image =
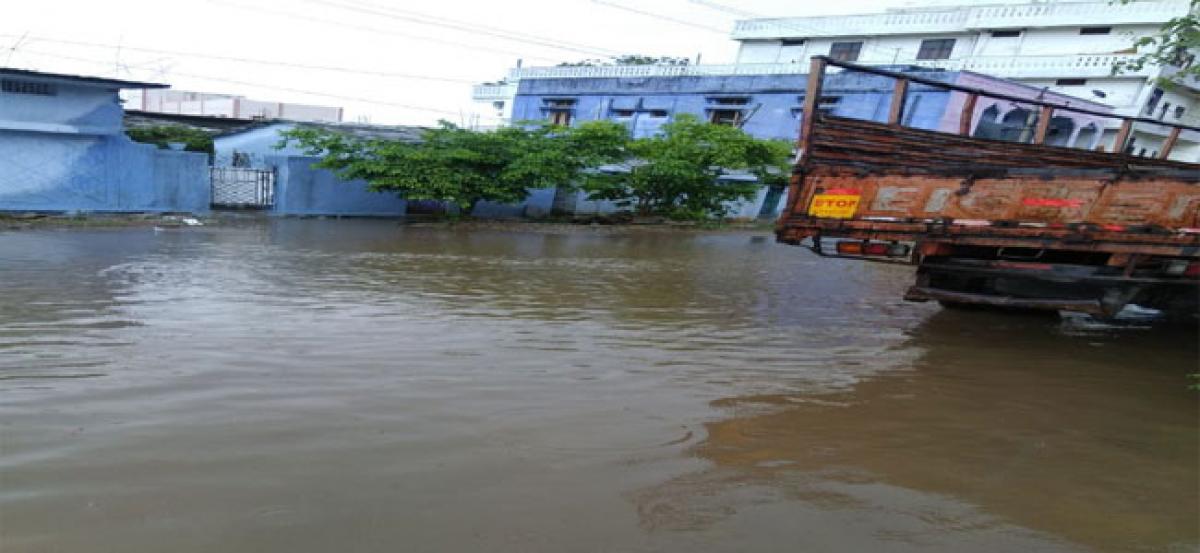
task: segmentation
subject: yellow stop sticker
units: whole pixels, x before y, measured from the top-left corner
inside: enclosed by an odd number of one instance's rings
[[[846,219],[854,217],[860,202],[860,191],[849,189],[830,189],[814,196],[807,213],[811,216],[823,218]]]

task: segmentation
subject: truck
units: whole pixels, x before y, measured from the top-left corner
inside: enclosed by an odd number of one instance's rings
[[[1195,321],[1200,313],[1200,164],[1168,159],[1181,133],[1200,132],[1200,128],[1150,118],[1126,117],[1038,99],[1022,98],[920,77],[920,73],[898,72],[814,56],[804,99],[797,153],[784,207],[775,227],[777,242],[807,247],[824,257],[915,265],[915,280],[904,299],[917,302],[936,301],[949,308],[976,307],[1078,312],[1111,319],[1129,304],[1158,310],[1174,319]],[[821,88],[828,70],[864,72],[886,77],[894,84],[886,121],[839,117],[822,109]],[[958,132],[921,129],[902,124],[907,91],[913,83],[946,90],[963,98]],[[1054,114],[1073,111],[1119,120],[1109,145],[1085,149],[1046,144]],[[971,135],[976,104],[988,98],[1030,107],[1029,131],[1008,141]],[[1154,156],[1132,155],[1125,147],[1135,126],[1156,126],[1165,137]]]

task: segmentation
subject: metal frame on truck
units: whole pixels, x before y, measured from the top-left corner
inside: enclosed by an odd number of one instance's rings
[[[1066,309],[1108,316],[1132,302],[1177,312],[1195,313],[1200,271],[1200,165],[1168,159],[1182,132],[1200,132],[1200,128],[1151,119],[1121,116],[1034,99],[1023,98],[815,56],[808,82],[797,155],[786,207],[777,224],[778,241],[805,245],[820,255],[918,264],[918,281],[906,296],[913,301],[937,300],[949,305],[976,304],[1041,309]],[[889,77],[895,82],[886,123],[833,116],[818,109],[825,74],[831,67]],[[957,134],[917,129],[902,125],[908,90],[912,82],[964,95]],[[1026,143],[970,137],[975,109],[982,97],[1031,107],[1037,118]],[[1121,120],[1110,152],[1046,145],[1052,117],[1062,111]],[[1130,156],[1122,150],[1138,124],[1169,128],[1156,158]]]

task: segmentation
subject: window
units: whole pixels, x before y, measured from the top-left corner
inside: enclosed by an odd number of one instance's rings
[[[1082,35],[1106,35],[1111,33],[1111,27],[1104,26],[1106,27],[1081,27],[1079,34]]]
[[[571,121],[572,115],[570,111],[551,111],[549,119],[551,124],[561,126],[569,126]]]
[[[548,112],[548,118],[552,125],[569,126],[571,122],[576,100],[572,99],[563,99],[547,99],[543,100],[544,109]]]
[[[840,104],[842,98],[839,96],[824,96],[817,99],[817,110],[820,112],[832,114],[834,111]]]
[[[1087,80],[1082,78],[1062,78],[1056,80],[1055,84],[1058,86],[1081,86],[1087,84]]]
[[[649,116],[657,118],[664,118],[668,116],[668,110],[649,110]]]
[[[244,152],[239,152],[235,150],[232,154],[232,158],[231,163],[233,167],[246,168],[251,167],[251,162],[249,154]]]
[[[805,39],[781,39],[781,46],[800,46],[805,44]]]
[[[1144,112],[1144,115],[1153,115],[1155,109],[1163,97],[1164,91],[1156,87],[1152,92],[1150,97],[1147,102]]]
[[[1171,106],[1171,102],[1164,102],[1160,109],[1160,112],[1157,118],[1160,120],[1163,120]]]
[[[1184,106],[1180,105],[1175,107],[1174,115],[1176,119],[1182,118],[1185,113],[1186,109]]]
[[[1018,30],[994,30],[990,32],[990,36],[994,38],[1013,38],[1020,37],[1022,31]]]
[[[634,116],[635,111],[630,109],[616,109],[612,111],[613,117],[625,118],[629,118]]]
[[[736,126],[740,123],[742,115],[741,110],[731,109],[713,109],[710,114],[710,122],[714,124],[723,125]]]
[[[928,39],[922,41],[917,56],[917,60],[929,60],[950,59],[956,40],[954,39]]]
[[[729,106],[740,106],[748,104],[750,98],[746,97],[713,97],[708,100],[716,105]]]
[[[857,61],[863,44],[862,42],[834,42],[831,46],[829,56],[834,59],[840,61],[848,61],[850,62]]]
[[[8,79],[4,79],[0,81],[0,91],[6,93],[36,95],[52,96],[56,94],[56,90],[54,84]]]

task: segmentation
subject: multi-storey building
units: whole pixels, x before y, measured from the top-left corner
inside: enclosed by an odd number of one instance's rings
[[[1114,75],[1114,64],[1135,59],[1134,41],[1155,34],[1167,20],[1189,13],[1190,0],[1145,0],[1123,3],[1102,0],[1087,2],[1049,1],[1020,4],[1000,4],[891,10],[869,15],[756,19],[736,22],[732,37],[741,43],[736,61],[743,65],[804,63],[815,54],[865,64],[903,64],[984,73],[1112,106],[1118,114],[1141,116],[1200,127],[1200,82],[1190,79],[1175,87],[1160,86],[1158,80],[1175,72],[1179,68],[1151,66]],[[1151,124],[1139,124],[1125,149],[1132,153],[1150,155],[1157,150],[1168,130]],[[1185,132],[1172,157],[1200,159],[1200,135]],[[1112,141],[1116,125],[1110,125],[1105,140]]]
[[[594,93],[606,87],[616,94],[629,79],[673,78],[682,76],[793,75],[797,93],[802,91],[810,57],[821,55],[863,64],[920,67],[987,75],[1023,84],[1035,94],[1056,95],[1083,108],[1099,104],[1113,107],[1116,113],[1200,126],[1200,83],[1193,79],[1173,87],[1161,86],[1159,79],[1171,75],[1178,68],[1150,66],[1114,75],[1113,65],[1136,58],[1135,40],[1155,33],[1168,19],[1188,13],[1190,0],[1143,0],[1122,4],[1105,0],[1081,2],[1051,0],[1024,4],[998,4],[898,9],[867,15],[757,19],[736,22],[732,37],[741,43],[735,64],[698,66],[530,67],[513,69],[502,86],[480,86],[475,89],[475,100],[495,109],[511,110],[527,79],[609,79],[589,85]],[[1134,154],[1155,155],[1169,129],[1140,122],[1123,148]],[[986,137],[994,128],[1019,120],[1026,124],[1024,107],[994,101],[992,111],[981,114],[986,122],[975,130]],[[1095,139],[1069,141],[1069,146],[1114,148],[1117,121],[1101,121]],[[1200,133],[1185,130],[1172,152],[1172,159],[1200,160]],[[1011,133],[998,138],[1021,139],[1021,133]],[[518,107],[512,118],[529,116]],[[1070,132],[1087,133],[1089,129],[1076,129]]]
[[[127,107],[137,111],[182,115],[210,116],[239,119],[286,119],[294,121],[319,122],[341,122],[343,117],[343,108],[339,107],[256,100],[234,95],[172,90],[147,89],[130,91],[123,96]]]

